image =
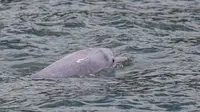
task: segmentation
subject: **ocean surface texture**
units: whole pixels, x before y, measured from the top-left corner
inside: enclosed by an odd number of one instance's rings
[[[0,0],[0,100],[0,112],[200,112],[200,0]],[[90,47],[104,47],[111,48],[116,55],[127,56],[130,60],[123,65],[125,66],[116,68],[118,69],[101,72],[99,77],[93,78],[71,78],[59,80],[32,80],[31,75],[64,56],[67,54]]]

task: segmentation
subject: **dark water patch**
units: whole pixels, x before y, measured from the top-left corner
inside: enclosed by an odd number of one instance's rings
[[[159,107],[167,109],[165,110],[168,111],[178,111],[182,110],[182,106],[181,108],[180,104],[173,102],[169,102],[169,104],[161,104],[157,106]]]
[[[115,27],[120,29],[133,28],[134,28],[134,24],[130,21],[125,19],[117,19],[119,20],[112,21],[109,23],[99,24],[102,25],[106,24],[107,26],[107,24],[111,26],[111,27]]]
[[[168,43],[176,43],[183,42],[187,44],[191,44],[193,46],[199,45],[200,41],[200,38],[199,37],[196,37],[192,38],[176,38],[170,39],[170,42]]]
[[[113,102],[113,100],[108,96],[106,96],[102,98],[98,98],[95,100],[94,101],[90,100],[87,101],[87,100],[83,102],[94,104],[92,103],[99,103],[97,104],[106,103]]]
[[[25,0],[1,0],[1,3],[7,3],[16,2],[20,2]]]
[[[37,62],[39,63],[31,62],[26,62],[18,64],[16,61],[17,64],[11,66],[12,69],[16,69],[16,72],[20,73],[20,76],[27,76],[31,75],[36,72],[41,70],[42,69],[46,66],[47,66],[47,64],[41,63]],[[31,64],[31,66],[29,67],[26,66],[29,65]]]
[[[75,101],[71,100],[73,101],[68,100],[64,100],[62,101],[58,101],[54,103],[47,104],[43,104],[43,105],[39,107],[41,108],[53,108],[62,106],[71,107],[75,106],[79,107],[85,105],[83,102]]]
[[[67,5],[72,5],[74,3],[71,1],[66,1],[61,0],[57,1],[51,1],[51,5],[53,6],[57,6],[64,5],[64,6]]]
[[[154,22],[147,21],[143,23],[143,27],[145,28],[149,28],[153,29],[156,28],[161,30],[172,31],[178,31],[179,30],[187,32],[188,31],[196,31],[196,29],[190,28],[183,24],[176,24],[164,23],[158,22],[156,23]]]
[[[122,105],[117,105],[117,108],[122,109],[129,109],[133,108],[133,106],[131,105],[120,104]]]
[[[132,41],[133,39],[131,38],[133,37],[127,34],[121,34],[116,37],[119,41],[123,41],[127,42],[128,41]]]
[[[1,44],[4,45],[10,43],[18,43],[22,40],[18,39],[14,39],[12,40],[8,41],[10,40],[1,40]]]
[[[3,29],[5,27],[3,23],[0,23],[0,29]]]
[[[32,34],[38,36],[47,36],[45,35],[52,36],[58,36],[67,35],[70,33],[63,32],[59,32],[53,31],[49,29],[32,29],[27,31],[28,34]]]
[[[62,25],[64,23],[61,21],[50,21],[46,22],[39,22],[35,23],[36,25],[43,26],[51,26],[58,25]]]
[[[129,50],[133,51],[137,53],[152,53],[160,51],[158,48],[145,48],[131,47],[127,47],[126,50],[128,51]]]
[[[85,27],[85,24],[84,23],[80,23],[74,22],[75,23],[71,22],[67,22],[69,23],[65,23],[64,26],[67,27]]]
[[[0,46],[4,48],[5,49],[16,49],[20,50],[27,47],[35,47],[29,44],[30,43],[22,42],[21,39],[13,39],[11,40],[1,40],[0,42]]]

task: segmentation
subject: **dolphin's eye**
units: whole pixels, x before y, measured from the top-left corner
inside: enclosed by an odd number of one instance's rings
[[[113,58],[112,60],[113,64],[115,61]]]

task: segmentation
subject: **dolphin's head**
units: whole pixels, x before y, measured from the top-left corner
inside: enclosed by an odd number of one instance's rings
[[[104,62],[107,68],[115,67],[116,65],[115,58],[113,53],[110,49],[106,48],[100,48],[101,55],[103,58],[102,62]]]
[[[101,60],[105,62],[107,67],[109,68],[113,68],[120,64],[121,64],[127,60],[128,60],[127,57],[125,57],[121,56],[115,57],[113,53],[110,49],[106,48],[101,48],[100,51],[101,51],[103,56],[103,60]]]

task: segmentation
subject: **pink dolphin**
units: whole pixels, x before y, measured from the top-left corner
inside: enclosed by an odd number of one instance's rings
[[[106,48],[89,48],[87,49],[81,50],[68,55],[53,63],[37,73],[32,75],[32,78],[35,79],[41,79],[58,78],[62,78],[76,76],[88,76],[92,74],[94,75],[100,71],[105,69],[114,67],[119,63],[123,62],[124,61],[128,59],[125,57],[114,57],[113,53],[110,49]]]

